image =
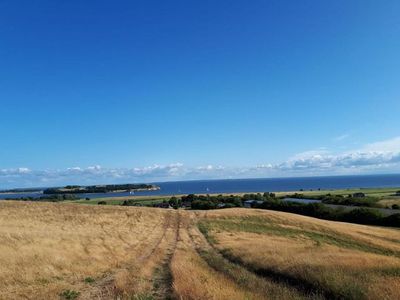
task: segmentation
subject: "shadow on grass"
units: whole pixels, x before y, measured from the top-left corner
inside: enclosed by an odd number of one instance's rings
[[[219,251],[215,246],[215,239],[209,232],[208,225],[202,222],[198,224],[198,228],[212,247],[213,250],[221,255],[223,259],[225,259],[234,265],[241,267],[258,276],[280,284],[292,287],[309,298],[324,299],[366,299],[367,296],[361,288],[353,282],[350,283],[335,289],[322,284],[316,280],[310,280],[286,273],[270,268],[262,268],[251,265],[245,262],[240,258],[231,254],[229,250]],[[207,262],[215,268],[219,264],[215,262],[216,257],[206,251],[202,251],[200,254]],[[219,269],[223,269],[220,265]]]

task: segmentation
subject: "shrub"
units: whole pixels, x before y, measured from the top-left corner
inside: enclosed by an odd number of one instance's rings
[[[359,223],[364,224],[376,224],[376,225],[380,224],[383,218],[383,214],[379,211],[366,208],[358,208],[350,211],[344,214],[343,219],[346,221]]]
[[[133,200],[124,200],[122,204],[120,205],[125,206],[133,206],[136,202]]]
[[[105,205],[108,203],[105,201],[100,201],[99,200],[98,205]]]
[[[194,200],[193,202],[192,200],[191,207],[193,209],[206,210],[211,209],[215,209],[217,206],[217,204],[212,201],[202,200]]]
[[[233,203],[225,203],[223,207],[221,208],[232,208],[237,207],[237,205]]]
[[[396,227],[400,227],[400,213],[396,213],[396,214],[391,215],[384,218],[383,223],[383,225]]]
[[[362,224],[378,225],[400,227],[400,213],[385,217],[381,212],[375,209],[365,208],[355,208],[347,212],[344,208],[336,208],[336,209],[328,207],[321,203],[311,203],[307,204],[295,202],[288,202],[277,199],[270,199],[257,206],[260,208],[295,213],[323,219],[342,221],[357,223]]]
[[[181,206],[182,199],[181,201],[181,199],[177,199],[179,198],[173,196],[173,198],[172,196],[168,202],[173,208],[177,208]]]
[[[86,277],[84,280],[85,283],[90,283],[88,284],[93,283],[96,281],[91,277]]]
[[[65,290],[60,294],[60,298],[61,297],[68,300],[72,300],[77,299],[80,294],[81,293],[73,290]]]

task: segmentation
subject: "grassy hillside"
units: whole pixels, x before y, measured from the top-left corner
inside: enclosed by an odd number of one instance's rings
[[[208,241],[227,259],[269,280],[288,282],[292,286],[306,294],[329,299],[395,299],[400,297],[400,230],[391,229],[320,220],[302,216],[287,214],[279,212],[251,210],[243,214],[241,210],[210,211],[200,223],[201,230],[208,237]]]
[[[400,297],[400,230],[325,221],[302,216],[265,210],[229,209],[204,212],[135,207],[99,206],[53,203],[39,203],[0,201],[0,299],[232,299],[395,299]]]

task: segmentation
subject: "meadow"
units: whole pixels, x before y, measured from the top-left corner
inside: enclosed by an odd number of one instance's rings
[[[273,192],[278,197],[292,196],[295,195],[300,194],[306,197],[315,197],[329,194],[346,196],[360,192],[364,193],[367,197],[374,198],[377,203],[377,207],[383,207],[381,208],[391,207],[391,205],[396,204],[400,205],[400,196],[396,196],[396,192],[400,191],[400,187],[396,188],[353,188],[349,189],[313,190],[289,191],[285,191]],[[67,200],[66,202],[97,205],[99,201],[103,201],[110,205],[121,205],[126,200],[133,201],[143,205],[150,205],[170,200],[170,196],[139,196],[131,195],[133,196],[113,197],[110,193],[110,197],[99,198],[72,200]],[[220,195],[227,196],[231,195],[242,196],[247,193],[224,193],[220,194],[210,193],[209,196],[216,196]],[[182,194],[174,195],[179,198],[186,195]],[[265,191],[259,191],[262,195]],[[205,196],[207,194],[196,194]],[[255,190],[254,194],[258,192]]]
[[[73,204],[69,203],[40,203],[9,201],[0,201],[0,299],[222,299],[400,299],[400,231],[396,229],[328,221],[276,211],[238,208],[208,211],[194,211],[152,208]]]

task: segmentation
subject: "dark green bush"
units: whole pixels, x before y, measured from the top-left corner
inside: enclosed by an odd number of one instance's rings
[[[94,281],[96,280],[91,277],[86,277],[84,280],[85,283],[90,283],[88,284],[93,283],[96,282]]]
[[[81,293],[73,290],[64,290],[60,295],[60,297],[64,299],[71,300],[77,299],[80,294]]]
[[[295,194],[286,196],[287,198],[310,199],[315,200],[319,200],[326,204],[330,204],[343,205],[352,206],[375,207],[380,207],[377,203],[380,199],[373,197],[366,197],[358,198],[348,194],[347,198],[342,195],[333,195],[329,194],[316,196],[310,195],[299,194],[295,193]]]
[[[206,200],[194,200],[193,202],[192,200],[191,207],[193,209],[204,210],[213,209],[217,208],[217,204],[215,202]]]
[[[363,224],[370,224],[379,225],[381,222],[384,216],[383,215],[380,211],[366,208],[358,208],[350,211],[344,214],[343,219],[346,221],[358,223]]]
[[[382,225],[397,227],[400,227],[400,213],[397,213],[386,217],[383,219],[383,223]]]
[[[400,213],[385,217],[379,210],[367,208],[357,208],[347,211],[341,208],[337,209],[328,207],[321,203],[311,203],[307,204],[295,202],[289,202],[278,200],[273,200],[265,201],[256,207],[260,208],[295,213],[323,219],[341,221],[363,224],[389,226],[400,227]]]

